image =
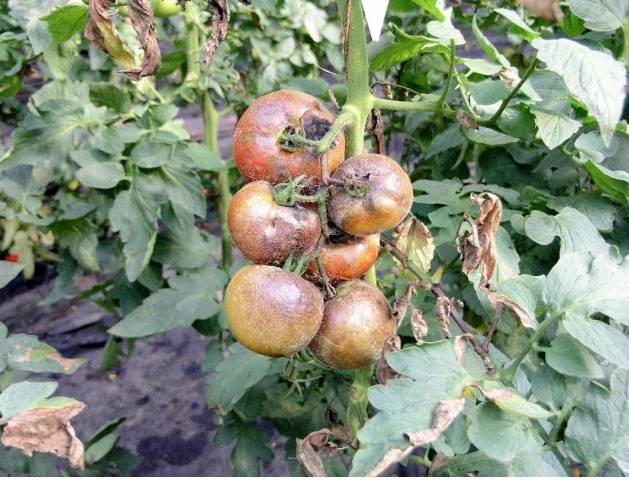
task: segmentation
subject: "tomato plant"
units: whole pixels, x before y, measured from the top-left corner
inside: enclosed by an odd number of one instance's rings
[[[406,472],[441,475],[526,476],[619,475],[627,473],[628,304],[625,286],[628,280],[629,135],[625,97],[629,46],[626,3],[595,0],[448,3],[431,0],[391,0],[382,37],[368,42],[364,10],[370,2],[283,0],[188,2],[177,14],[155,19],[147,0],[128,0],[128,15],[120,15],[124,5],[106,0],[82,2],[11,0],[0,8],[0,116],[13,130],[0,155],[3,277],[29,276],[37,263],[55,264],[56,284],[46,302],[77,296],[73,288],[81,274],[97,275],[98,284],[78,296],[95,301],[115,317],[104,355],[105,366],[122,362],[138,339],[186,325],[207,336],[208,403],[221,427],[213,439],[217,446],[233,444],[231,462],[234,474],[257,475],[274,453],[266,426],[285,437],[286,462],[295,475],[366,475]],[[0,396],[5,443],[15,445],[12,415],[37,414],[32,407],[52,395],[55,385],[23,385],[11,348],[16,342],[5,332],[1,346],[6,364]],[[220,152],[219,126],[234,112],[233,159]],[[204,122],[197,142],[180,118],[185,110],[197,111]],[[55,350],[30,337],[36,351],[48,352],[46,368],[58,371]],[[28,404],[9,403],[21,387]]]

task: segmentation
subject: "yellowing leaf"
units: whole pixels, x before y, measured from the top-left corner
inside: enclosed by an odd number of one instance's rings
[[[89,6],[89,19],[84,33],[86,38],[92,42],[99,50],[110,55],[112,59],[122,66],[129,68],[135,68],[135,60],[132,53],[127,47],[119,35],[115,25],[112,19],[114,12],[112,8],[115,2],[112,0],[91,0]]]
[[[396,245],[410,260],[421,268],[425,272],[429,272],[435,249],[432,236],[430,231],[421,221],[414,217],[412,217],[407,220],[399,227],[396,241]]]

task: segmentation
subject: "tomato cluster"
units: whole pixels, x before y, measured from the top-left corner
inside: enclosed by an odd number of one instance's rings
[[[254,265],[245,266],[232,279],[225,292],[225,311],[229,327],[235,338],[252,351],[269,356],[289,356],[307,347],[314,356],[329,367],[346,369],[366,366],[379,359],[384,343],[396,332],[396,323],[386,297],[376,288],[360,279],[377,260],[380,248],[379,233],[396,227],[409,212],[413,199],[411,182],[404,170],[392,159],[384,155],[363,154],[344,159],[344,135],[340,133],[325,153],[319,155],[316,145],[332,127],[335,118],[318,99],[302,92],[282,90],[258,98],[240,118],[234,132],[234,160],[243,177],[250,182],[234,195],[228,214],[228,223],[234,242]],[[289,267],[295,259],[298,266],[293,272]],[[292,193],[279,197],[279,191]],[[328,171],[325,175],[321,168],[327,165]]]

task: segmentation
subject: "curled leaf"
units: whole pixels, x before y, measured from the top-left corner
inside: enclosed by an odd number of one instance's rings
[[[552,21],[556,21],[559,22],[563,20],[564,16],[562,12],[558,0],[520,0],[521,4],[535,15],[542,18]]]
[[[520,80],[518,76],[516,71],[502,67],[498,73],[501,80],[507,87],[511,88]]]
[[[496,235],[502,215],[502,204],[500,198],[491,193],[485,192],[477,195],[473,194],[469,197],[480,205],[480,215],[473,226],[471,232],[463,232],[458,238],[459,248],[463,258],[463,273],[470,274],[477,270],[482,262],[483,272],[480,283],[480,289],[490,290],[490,281],[495,271],[497,258],[496,253]]]
[[[416,291],[417,281],[413,280],[414,281],[409,282],[403,294],[398,298],[393,306],[393,315],[397,322],[398,329],[406,315],[409,306],[412,298]]]
[[[429,272],[435,249],[433,239],[430,230],[419,220],[412,215],[397,228],[397,232],[396,245],[400,251],[404,253],[410,260],[421,268],[425,272]]]
[[[383,457],[380,461],[368,474],[368,476],[377,476],[381,474],[385,471],[392,465],[401,461],[413,451],[416,447],[423,446],[438,439],[441,433],[446,430],[455,418],[460,414],[464,407],[465,403],[464,397],[450,400],[444,400],[438,403],[433,413],[432,427],[428,429],[418,432],[407,433],[406,437],[410,445],[403,449],[390,449]]]
[[[505,296],[504,295],[500,295],[494,292],[489,292],[488,298],[492,305],[499,313],[502,309],[506,308],[516,321],[517,321],[525,327],[530,328],[534,325],[533,319],[532,319],[525,309]]]
[[[422,311],[418,309],[411,305],[411,327],[414,337],[418,343],[421,343],[427,334],[428,332],[428,326],[425,320],[424,320]]]
[[[437,319],[446,338],[451,338],[450,325],[450,316],[452,309],[452,303],[451,299],[444,295],[445,296],[438,296],[436,303],[436,311]]]
[[[5,425],[2,437],[2,444],[9,447],[14,447],[23,451],[26,455],[31,456],[33,452],[51,453],[59,457],[68,459],[72,467],[83,469],[83,457],[84,447],[81,441],[77,438],[70,420],[81,412],[86,406],[81,402],[73,401],[69,405],[58,407],[41,407],[29,409],[9,419]]]
[[[378,108],[373,108],[369,115],[367,129],[371,137],[372,149],[373,152],[378,154],[385,155],[384,127],[381,113]]]
[[[399,378],[402,376],[390,367],[387,362],[387,356],[392,352],[398,352],[401,348],[401,339],[398,335],[394,335],[385,342],[382,356],[378,363],[376,371],[376,377],[380,384],[386,385],[389,380]]]
[[[88,21],[83,34],[89,40],[101,51],[109,55],[115,62],[126,67],[131,68],[135,66],[135,59],[119,35],[113,20],[115,13],[113,8],[114,0],[92,0],[89,2]]]
[[[150,0],[129,0],[128,5],[130,19],[144,53],[144,57],[140,68],[136,70],[126,70],[122,72],[134,80],[139,80],[144,77],[152,75],[159,70],[161,63],[161,54],[157,38],[152,7]]]
[[[304,439],[296,439],[296,445],[297,457],[304,468],[309,475],[315,477],[327,477],[322,458],[329,458],[337,454],[339,447],[334,443],[329,440],[330,436],[334,436],[346,443],[350,443],[350,439],[346,432],[336,429],[332,430],[325,428],[308,434]]]
[[[212,33],[205,46],[205,63],[209,65],[221,42],[226,38],[228,31],[230,15],[229,6],[227,0],[209,0],[209,6],[212,13]]]

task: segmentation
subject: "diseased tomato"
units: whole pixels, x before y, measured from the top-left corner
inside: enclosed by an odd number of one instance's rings
[[[344,231],[352,235],[363,236],[381,232],[394,228],[403,220],[410,210],[413,200],[413,191],[409,177],[399,164],[387,156],[375,154],[363,154],[349,158],[336,170],[332,176],[334,180],[349,182],[355,185],[361,185],[367,189],[366,195],[359,197],[350,195],[343,186],[336,185],[331,187],[328,208],[330,219]]]
[[[247,348],[257,353],[274,357],[291,355],[303,349],[312,339],[319,328],[323,316],[324,302],[322,294],[314,285],[293,273],[285,271],[277,267],[261,265],[249,265],[238,271],[227,286],[224,303],[228,325],[234,337]]]
[[[295,152],[284,149],[280,141],[283,134],[287,129],[293,132],[303,130],[305,137],[315,140],[323,138],[334,118],[322,102],[316,98],[303,92],[288,90],[279,90],[256,99],[240,118],[235,128],[234,137],[234,158],[240,172],[248,181],[257,180],[266,180],[274,184],[279,183],[293,177],[304,175],[311,177],[316,181],[320,181],[320,159],[312,147],[301,146]],[[344,159],[345,138],[341,132],[332,148],[326,153],[329,171],[333,172]]]
[[[155,17],[165,18],[181,13],[182,9],[177,0],[151,0]]]
[[[386,297],[376,288],[359,279],[341,284],[337,289],[335,297],[326,303],[321,327],[309,346],[313,354],[325,364],[333,368],[348,369],[364,367],[376,361],[381,357],[384,344],[396,331],[396,323]]]
[[[283,263],[292,252],[295,258],[314,249],[321,233],[321,225],[319,215],[315,212],[299,205],[292,207],[286,207],[277,204],[273,196],[273,186],[267,181],[256,181],[246,185],[234,195],[228,213],[228,225],[234,241],[246,257],[256,263],[266,264],[271,263]]]
[[[322,246],[321,253],[321,258],[324,271],[328,276],[331,283],[335,285],[344,281],[361,278],[375,262],[377,260],[380,248],[380,236],[376,234],[365,237],[351,237],[338,242],[328,241]],[[316,263],[313,259],[309,266],[308,273],[313,276],[319,277],[319,271]]]

